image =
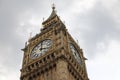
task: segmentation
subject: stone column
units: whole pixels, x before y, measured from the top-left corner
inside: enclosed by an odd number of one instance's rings
[[[69,80],[68,75],[69,75],[68,72],[67,65],[68,65],[66,61],[62,59],[59,59],[57,63],[56,69],[57,73],[57,80]]]

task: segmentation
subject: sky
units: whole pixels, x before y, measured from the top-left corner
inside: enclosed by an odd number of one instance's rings
[[[20,50],[25,47],[25,43],[30,37],[30,33],[32,33],[31,37],[40,32],[40,30],[42,27],[43,18],[46,19],[48,18],[52,11],[51,6],[54,3],[56,6],[56,11],[60,18],[64,23],[69,32],[76,41],[78,41],[79,46],[83,49],[84,55],[88,60],[86,61],[86,65],[89,79],[92,80],[120,80],[120,57],[119,59],[120,53],[120,1],[118,0],[0,0],[0,80],[19,80],[20,76],[20,71],[22,63],[23,52]]]

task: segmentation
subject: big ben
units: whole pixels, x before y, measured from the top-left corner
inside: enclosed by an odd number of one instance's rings
[[[23,56],[23,60],[22,64],[20,80],[89,80],[88,77],[85,62],[85,60],[82,49],[79,46],[72,37],[67,30],[66,27],[59,17],[56,13],[55,8],[55,6],[52,7],[52,12],[48,19],[42,22],[43,27],[40,32],[33,37],[29,39],[29,43],[24,46],[26,47],[22,49],[24,53]]]

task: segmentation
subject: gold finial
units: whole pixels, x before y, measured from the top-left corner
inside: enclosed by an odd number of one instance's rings
[[[52,7],[52,9],[55,10],[55,4],[53,2]]]

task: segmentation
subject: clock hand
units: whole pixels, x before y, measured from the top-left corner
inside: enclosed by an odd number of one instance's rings
[[[42,47],[38,50],[48,49],[50,47]]]

